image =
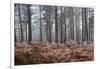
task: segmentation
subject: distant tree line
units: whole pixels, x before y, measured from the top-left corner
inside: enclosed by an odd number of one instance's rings
[[[52,41],[57,43],[59,42],[64,43],[68,41],[71,42],[69,41],[82,42],[84,41],[89,42],[93,42],[94,40],[94,10],[93,8],[89,8],[75,7],[59,6],[40,5],[36,5],[22,4],[15,4],[14,9],[14,27],[15,25],[14,30],[14,32],[15,42],[19,42],[28,41],[30,44],[32,40],[33,41],[34,41],[33,37],[37,37],[40,39],[37,39],[38,41],[43,42],[44,40],[49,42],[53,42]],[[33,36],[34,34],[35,33],[31,31],[34,31],[34,29],[38,29],[39,32],[36,31],[36,35],[38,36]],[[36,20],[38,21],[35,21]]]

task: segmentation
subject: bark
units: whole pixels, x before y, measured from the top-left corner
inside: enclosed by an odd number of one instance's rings
[[[42,43],[42,28],[41,17],[41,5],[40,7],[40,40]]]
[[[57,18],[57,6],[55,6],[55,42],[58,42],[58,29]]]
[[[23,42],[23,34],[22,25],[21,18],[21,14],[20,5],[18,5],[19,17],[20,26],[21,34],[21,42]]]
[[[28,42],[30,45],[32,40],[32,36],[31,23],[31,14],[30,5],[28,5]]]

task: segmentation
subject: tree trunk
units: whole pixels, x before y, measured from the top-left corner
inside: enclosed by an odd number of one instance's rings
[[[58,29],[57,18],[57,6],[55,6],[55,42],[58,42]]]
[[[71,12],[70,21],[70,34],[71,38],[70,36],[71,40],[74,40],[74,28],[73,15],[73,8],[71,8]]]
[[[23,33],[21,20],[21,14],[20,9],[20,5],[18,5],[19,15],[19,20],[20,24],[21,36],[21,42],[23,42]]]
[[[62,12],[62,7],[60,8],[61,12],[61,19],[60,17],[61,23],[61,43],[63,43],[63,31],[62,27],[63,21],[62,20],[62,16],[63,10]]]
[[[26,42],[27,40],[27,22],[26,24]]]
[[[64,34],[65,38],[64,36],[64,42],[66,42],[66,15],[65,11],[66,12],[64,7],[64,18],[65,30],[65,36]]]
[[[41,5],[40,7],[40,40],[42,43],[42,28],[41,17]]]
[[[84,29],[85,29],[84,24],[84,9],[82,7],[82,42],[85,41],[84,37],[85,39],[84,34],[85,34]]]
[[[50,5],[48,9],[49,9],[49,21],[48,26],[49,24],[48,28],[49,26],[49,33],[48,31],[49,35],[49,42],[51,42],[51,22],[50,11],[51,10],[50,7]]]
[[[88,28],[89,26],[88,31],[88,36],[89,34],[88,38],[90,42],[90,9],[87,10],[89,10],[88,13],[88,22],[89,20]]]
[[[28,5],[28,42],[30,45],[32,40],[32,36],[31,23],[31,14],[30,5]]]
[[[14,42],[16,43],[17,42],[16,35],[16,29],[14,29],[14,38],[15,36],[14,40],[15,38]]]
[[[74,18],[73,20],[74,15],[73,10],[75,8],[72,8],[72,40],[74,40]]]
[[[87,10],[88,9],[84,8],[85,20],[85,40],[88,41],[88,34],[87,23]]]

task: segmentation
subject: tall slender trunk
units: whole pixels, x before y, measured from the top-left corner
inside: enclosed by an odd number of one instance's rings
[[[62,7],[60,8],[61,12],[61,19],[60,17],[61,23],[61,43],[63,43],[63,34],[62,23],[63,25],[62,16]]]
[[[58,29],[57,18],[57,6],[55,6],[55,42],[58,42]]]
[[[71,8],[71,12],[70,23],[70,34],[71,38],[70,36],[71,40],[74,40],[74,28],[73,15],[73,8]]]
[[[88,13],[88,22],[89,20],[88,28],[89,26],[88,30],[89,34],[88,32],[89,37],[88,38],[90,42],[90,9],[87,10],[89,10]]]
[[[16,24],[15,19],[15,14],[14,16],[14,40],[15,44],[17,41],[16,30],[16,26],[15,28]]]
[[[73,9],[72,7],[72,40],[74,40],[74,21],[73,16],[74,18],[73,14],[74,16]]]
[[[42,28],[41,17],[41,5],[40,7],[40,40],[42,43]]]
[[[51,19],[50,15],[51,17],[50,12],[51,9],[50,8],[50,5],[48,9],[49,9],[49,24],[48,22],[49,26],[48,25],[49,29],[49,33],[48,31],[49,35],[49,42],[51,42]]]
[[[28,42],[30,45],[32,40],[32,36],[31,23],[31,16],[30,5],[28,5]]]
[[[82,43],[85,39],[84,38],[84,9],[82,7]]]
[[[48,11],[46,11],[46,19],[45,17],[46,21],[46,37],[47,41],[49,41],[48,38],[48,14],[47,16],[48,12],[47,14]]]
[[[66,12],[64,7],[64,27],[65,25],[64,32],[64,42],[66,42],[66,15],[65,11]]]
[[[22,27],[21,16],[20,5],[18,5],[19,15],[19,20],[20,24],[21,36],[21,42],[23,42],[23,32]]]
[[[27,40],[27,22],[26,24],[26,42]]]
[[[85,40],[88,41],[88,34],[87,23],[87,10],[88,9],[84,8],[85,20]]]
[[[17,42],[16,33],[16,29],[14,29],[14,42]]]

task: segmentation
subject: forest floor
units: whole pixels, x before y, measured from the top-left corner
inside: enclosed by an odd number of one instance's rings
[[[15,50],[15,65],[19,65],[34,64],[39,64],[54,63],[60,63],[69,62],[73,62],[88,61],[93,61],[94,59],[94,44],[92,43],[87,44],[85,41],[83,44],[81,44],[73,42],[67,42],[66,44],[62,44],[58,43],[58,44],[51,42],[53,43],[45,42],[32,42],[32,44],[29,44],[25,42],[21,43],[16,43]]]

